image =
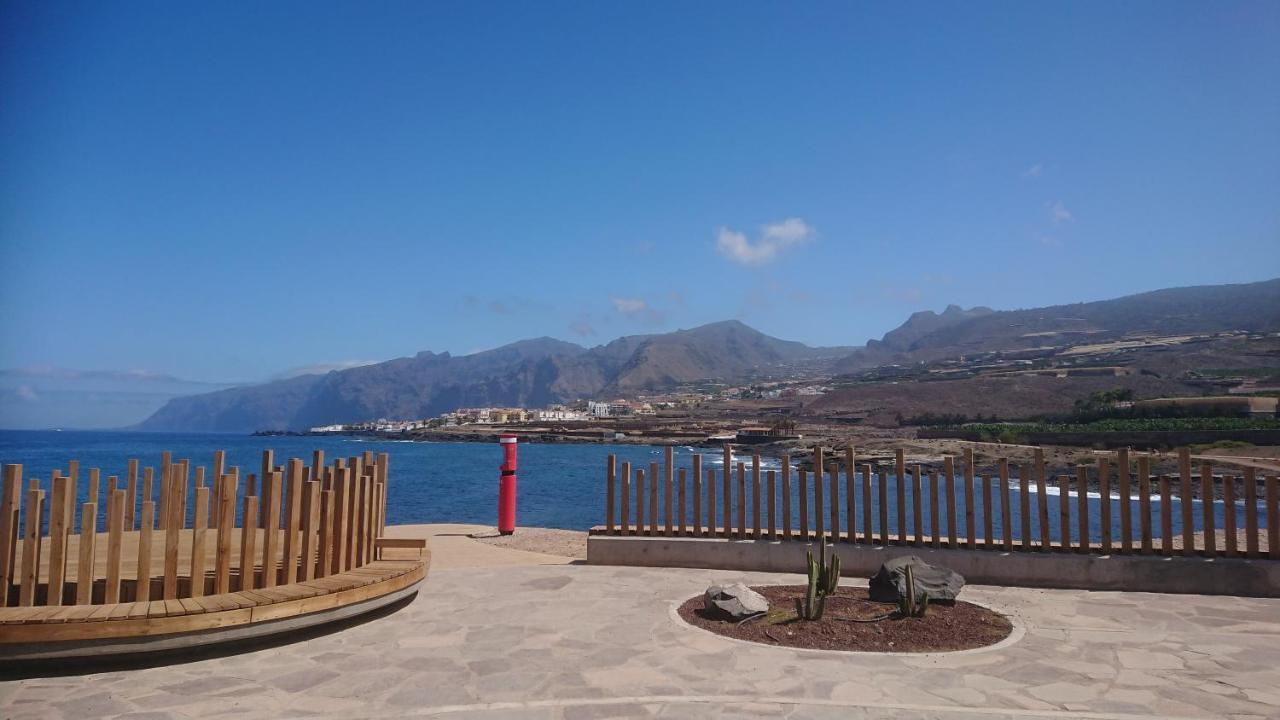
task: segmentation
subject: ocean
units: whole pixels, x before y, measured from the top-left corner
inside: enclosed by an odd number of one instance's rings
[[[103,489],[110,474],[124,477],[129,458],[138,458],[141,466],[159,467],[161,452],[169,450],[175,459],[189,458],[193,465],[211,466],[214,450],[226,450],[228,466],[240,466],[242,475],[258,470],[263,449],[273,449],[277,465],[295,456],[309,463],[313,449],[324,450],[327,461],[368,451],[390,454],[387,520],[393,524],[446,522],[496,524],[500,450],[497,443],[434,443],[319,436],[254,436],[225,434],[101,432],[87,431],[0,431],[0,462],[23,464],[24,479],[38,478],[47,491],[51,472],[75,458],[80,462],[79,502],[86,501],[88,468],[100,468]],[[517,525],[583,530],[604,523],[606,458],[612,454],[635,467],[647,468],[651,462],[662,464],[663,448],[629,444],[520,444]],[[693,453],[703,454],[704,467],[720,471],[723,458],[718,450],[677,447],[675,466],[689,468]],[[1090,493],[1090,536],[1095,542],[1101,538],[1101,497]],[[1056,541],[1059,516],[1057,488],[1047,491],[1051,531]],[[1019,497],[1016,485],[1011,492],[1011,524],[1014,538],[1020,537]],[[896,528],[896,479],[889,477],[889,527]],[[1110,497],[1113,537],[1119,539],[1119,500]],[[1181,511],[1175,498],[1171,514],[1175,536],[1181,532]],[[998,490],[993,495],[995,537],[1001,536]],[[1226,508],[1221,501],[1213,503],[1217,529],[1221,529]],[[1070,529],[1077,539],[1077,498],[1072,495]],[[976,535],[983,537],[983,507],[975,507]],[[1160,502],[1152,499],[1153,527],[1160,532]],[[956,507],[960,537],[964,537],[965,509],[962,502]],[[1196,530],[1201,528],[1202,508],[1199,500],[1192,502]],[[1237,527],[1244,527],[1243,502],[1236,502]],[[924,527],[929,528],[929,497],[923,497]],[[911,482],[907,483],[906,506],[909,517],[912,511]],[[943,534],[947,531],[945,501],[939,518]],[[1135,534],[1138,528],[1138,501],[1132,500]],[[873,486],[873,518],[878,518],[878,494]],[[792,500],[793,521],[798,527],[798,501]],[[765,460],[764,470],[778,469],[777,461]],[[717,506],[723,502],[722,487],[718,481]],[[860,479],[855,495],[860,507],[862,499]],[[1032,513],[1037,512],[1034,492],[1031,498]],[[1260,502],[1259,520],[1266,521]],[[105,521],[100,508],[100,528]]]

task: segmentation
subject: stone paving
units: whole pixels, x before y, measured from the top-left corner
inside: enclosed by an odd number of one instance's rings
[[[796,583],[797,575],[541,564],[548,556],[508,553],[505,563],[532,563],[434,569],[416,599],[392,614],[315,638],[241,654],[155,668],[0,682],[0,718],[328,717],[557,718],[655,717],[908,718],[1280,718],[1280,600],[970,587],[963,596],[1010,614],[1022,629],[1021,637],[1000,648],[945,655],[862,655],[772,648],[727,640],[684,625],[674,618],[673,605],[720,580]]]

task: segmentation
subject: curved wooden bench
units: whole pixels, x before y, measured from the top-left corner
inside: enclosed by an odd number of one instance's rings
[[[324,578],[267,588],[190,598],[93,605],[0,608],[0,659],[9,660],[104,655],[181,648],[276,634],[360,614],[391,603],[413,592],[428,572],[429,554],[421,560],[376,560],[361,567]]]

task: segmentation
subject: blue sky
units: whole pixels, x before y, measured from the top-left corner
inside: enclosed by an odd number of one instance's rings
[[[463,353],[544,334],[589,344],[735,317],[773,335],[815,344],[856,344],[886,332],[914,311],[957,304],[1013,308],[1104,298],[1168,286],[1255,281],[1280,275],[1280,3],[634,3],[478,2],[202,4],[6,3],[0,13],[0,261],[0,367],[47,365],[88,369],[145,369],[203,381],[256,380],[304,365],[390,358],[428,349]]]

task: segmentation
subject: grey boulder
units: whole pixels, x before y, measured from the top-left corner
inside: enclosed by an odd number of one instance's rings
[[[883,564],[874,576],[869,581],[869,596],[873,601],[884,602],[898,602],[906,593],[905,567],[911,566],[916,588],[917,601],[927,597],[929,601],[954,601],[964,586],[966,580],[961,575],[947,568],[929,565],[914,554],[895,558]]]
[[[765,597],[741,583],[727,585],[713,585],[704,592],[704,611],[722,614],[734,619],[741,619],[768,611],[769,605]]]

